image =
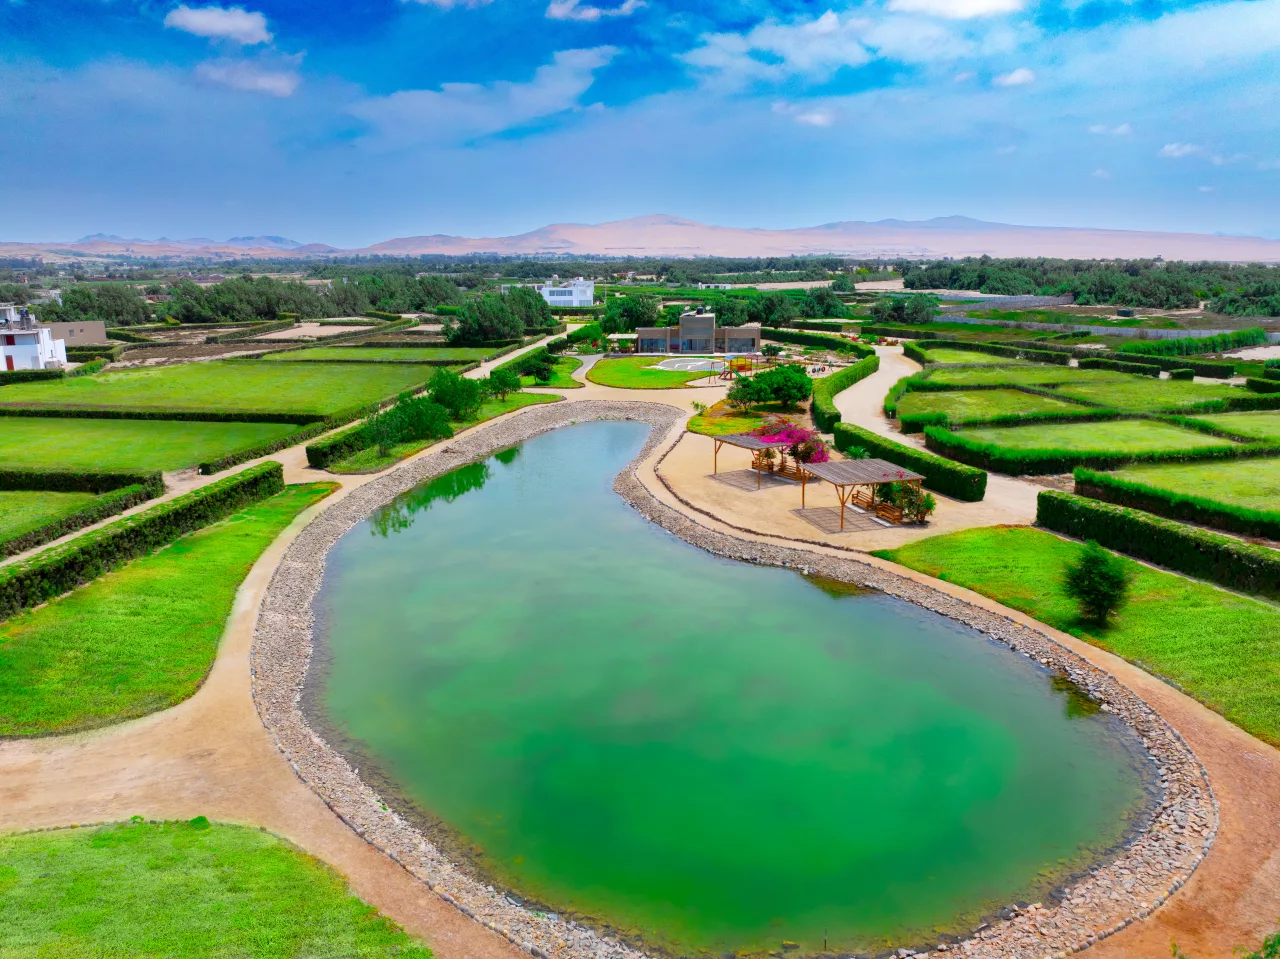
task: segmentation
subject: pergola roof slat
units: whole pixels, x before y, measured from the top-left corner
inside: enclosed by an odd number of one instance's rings
[[[868,458],[862,459],[803,464],[803,469],[812,476],[826,481],[837,486],[868,485],[905,481],[924,480],[921,474],[903,468],[884,460]]]
[[[718,442],[749,450],[756,451],[767,449],[779,449],[788,447],[792,444],[787,441],[766,441],[757,436],[750,434],[730,434],[713,437]]]

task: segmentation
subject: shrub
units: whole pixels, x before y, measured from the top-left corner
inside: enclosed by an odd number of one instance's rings
[[[1248,377],[1245,381],[1245,385],[1247,389],[1253,392],[1266,394],[1271,393],[1280,393],[1280,381],[1273,379],[1266,379],[1262,378]]]
[[[566,340],[571,344],[576,344],[582,342],[595,342],[601,340],[604,334],[599,322],[593,321],[567,334]]]
[[[67,470],[0,470],[0,490],[25,490],[55,492],[76,492],[102,494],[128,486],[139,485],[147,491],[149,497],[161,495],[165,489],[161,473],[157,471],[136,473],[116,473]]]
[[[107,338],[123,343],[146,344],[153,344],[159,341],[146,336],[134,332],[119,328],[106,329],[106,334]]]
[[[872,455],[913,470],[924,476],[924,485],[931,490],[961,500],[975,502],[983,499],[988,475],[984,471],[948,460],[930,453],[905,446],[858,426],[841,422],[834,427],[836,449],[843,452],[857,447]]]
[[[1272,380],[1280,380],[1280,367],[1267,365],[1264,371],[1264,378]],[[1274,361],[1269,361],[1266,363],[1270,364]]]
[[[1158,366],[1091,357],[1086,357],[1078,360],[1078,367],[1082,369],[1104,369],[1136,375],[1140,375],[1158,378],[1161,371]]]
[[[1079,539],[1092,539],[1104,546],[1152,563],[1244,592],[1280,598],[1280,551],[1244,543],[1226,536],[1182,524],[1137,510],[1092,500],[1056,490],[1045,490],[1038,493],[1037,525]]]
[[[779,356],[784,349],[777,343],[767,343],[762,345],[761,350],[763,356],[773,358]]]
[[[1206,378],[1227,379],[1235,375],[1235,366],[1233,362],[1223,361],[1197,360],[1185,357],[1175,357],[1155,356],[1107,351],[1090,351],[1089,355],[1096,357],[1154,366],[1162,370],[1184,369],[1188,368],[1193,370],[1194,375]]]
[[[428,389],[431,401],[445,408],[452,420],[466,420],[474,416],[479,409],[483,399],[479,382],[475,380],[466,378],[447,368],[440,368],[430,382]]]
[[[510,369],[497,368],[492,371],[485,383],[485,390],[492,396],[504,400],[508,394],[520,391],[521,387],[520,376]]]
[[[1180,380],[1184,381],[1193,379],[1195,375],[1194,369],[1188,368],[1180,368],[1169,371],[1169,378],[1172,380]]]
[[[1004,357],[1065,366],[1069,365],[1070,357],[1068,353],[1038,349],[1030,349],[998,344],[945,339],[940,337],[931,338],[930,346],[945,347],[950,349],[971,351]]]
[[[767,388],[755,379],[738,375],[726,393],[726,400],[732,408],[739,410],[745,410],[755,405],[767,402],[772,398]]]
[[[772,400],[781,404],[784,409],[792,409],[799,403],[811,396],[813,391],[813,380],[798,364],[785,364],[756,374],[753,378],[760,390],[765,391]]]
[[[912,343],[904,343],[903,348],[904,356],[922,365],[926,365],[932,362],[924,351]]]
[[[822,432],[831,432],[842,417],[834,404],[834,396],[856,383],[879,370],[880,362],[879,355],[873,355],[857,361],[852,365],[813,382],[813,400],[811,411],[816,425]]]
[[[0,370],[0,386],[18,383],[47,380],[63,379],[65,372],[61,367],[56,369],[30,370]]]
[[[116,343],[111,345],[66,347],[66,355],[68,362],[86,362],[100,358],[104,358],[110,361],[117,361],[124,351],[125,343]]]
[[[163,492],[163,483],[158,491],[140,484],[125,486],[106,493],[82,509],[21,535],[0,542],[0,556],[15,555],[132,508]]]
[[[452,437],[453,432],[449,422],[449,413],[445,407],[425,397],[414,397],[406,393],[392,406],[369,417],[361,427],[364,434],[364,449],[375,445],[383,456],[388,455],[392,446],[401,443],[429,439],[440,439]]]
[[[1267,342],[1266,331],[1256,327],[1248,329],[1206,337],[1187,337],[1170,339],[1148,340],[1122,344],[1119,348],[1119,352],[1166,356],[1180,356],[1224,352],[1238,348],[1258,345]]]
[[[66,374],[68,378],[93,375],[101,371],[107,364],[107,360],[100,358],[82,364],[75,369],[70,371]]]
[[[936,509],[936,501],[930,493],[924,492],[914,483],[901,482],[882,485],[878,489],[878,494],[882,500],[903,509],[903,521],[910,523],[923,523]]]
[[[391,321],[396,321],[404,319],[401,314],[373,309],[365,311],[363,315],[370,318],[375,319]]]
[[[1082,619],[1103,625],[1127,600],[1132,577],[1121,560],[1098,545],[1097,541],[1089,540],[1075,561],[1067,565],[1063,579],[1063,586],[1065,593],[1079,603]]]
[[[0,568],[0,619],[51,599],[197,529],[203,528],[248,504],[278,493],[284,487],[281,463],[266,462],[83,535],[60,546],[53,547],[25,561]]]

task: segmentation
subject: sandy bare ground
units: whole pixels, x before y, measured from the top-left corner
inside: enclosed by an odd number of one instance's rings
[[[320,339],[340,334],[366,330],[373,331],[374,327],[363,325],[323,325],[312,322],[305,322],[296,325],[290,329],[276,331],[251,338],[257,341],[266,340],[293,339],[310,337]]]
[[[74,736],[0,743],[0,830],[125,818],[134,813],[156,818],[187,818],[200,814],[223,820],[264,825],[332,864],[347,877],[356,893],[429,943],[443,959],[521,956],[510,944],[457,912],[356,836],[291,773],[259,721],[251,701],[248,653],[261,597],[288,543],[309,520],[368,479],[346,476],[342,490],[302,516],[261,558],[242,587],[210,678],[192,699],[170,710],[112,728]],[[1221,827],[1213,850],[1187,886],[1153,916],[1094,947],[1091,953],[1106,957],[1166,957],[1172,939],[1197,959],[1227,959],[1235,946],[1255,947],[1280,914],[1280,752],[1253,739],[1198,703],[1133,666],[1069,636],[1036,626],[1121,680],[1149,701],[1186,739],[1206,767],[1221,805]],[[640,479],[656,497],[708,527],[761,541],[786,542],[785,537],[728,528],[761,521],[749,505],[757,493],[723,500],[724,521],[685,508],[654,471],[656,462],[681,440],[678,426],[639,469]],[[569,400],[611,398],[663,402],[692,413],[691,400],[706,401],[708,390],[624,391],[588,385]],[[959,587],[894,567],[895,571],[1021,622],[1029,618]],[[836,404],[875,429],[873,409],[884,392],[872,385],[852,396],[841,394]],[[271,457],[284,461],[288,483],[331,478],[306,468],[301,446]],[[886,359],[883,381],[892,382],[905,358]],[[697,473],[695,444],[689,443],[689,473]],[[668,471],[683,453],[672,453],[662,467]],[[994,484],[987,495],[1002,495]],[[710,473],[709,455],[701,470]]]

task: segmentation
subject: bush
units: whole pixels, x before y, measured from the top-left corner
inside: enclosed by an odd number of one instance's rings
[[[1235,590],[1280,599],[1280,551],[1247,544],[1223,535],[1185,525],[1137,510],[1092,500],[1056,490],[1045,490],[1038,493],[1037,524],[1053,531],[1082,540],[1095,540],[1103,546],[1188,575],[1211,581]]]
[[[508,394],[521,391],[520,376],[510,369],[498,368],[492,371],[485,383],[485,391],[498,398],[504,400]]]
[[[834,427],[835,447],[842,452],[859,447],[870,455],[885,459],[897,465],[914,470],[924,476],[924,485],[933,491],[965,501],[975,502],[983,500],[988,475],[982,470],[953,462],[933,454],[902,445],[858,426],[841,422]]]
[[[101,371],[107,364],[107,360],[99,358],[82,364],[75,369],[70,371],[66,374],[68,378],[93,375]]]
[[[0,386],[18,383],[37,381],[62,379],[65,375],[65,371],[59,367],[58,369],[29,370],[0,370]]]
[[[430,439],[442,439],[452,437],[453,431],[449,423],[449,411],[443,406],[425,397],[413,397],[406,393],[392,406],[369,417],[361,427],[364,434],[364,448],[376,446],[382,456],[388,455],[392,446],[400,443]]]
[[[593,342],[602,340],[604,335],[602,328],[598,322],[593,321],[567,334],[566,338],[569,344],[576,344],[582,342]]]
[[[399,313],[394,313],[373,309],[365,311],[363,315],[369,318],[390,321],[397,321],[405,318]]]
[[[942,335],[936,331],[920,330],[898,327],[874,325],[865,325],[860,327],[860,334],[870,336],[881,336],[893,338],[924,339],[938,339]]]
[[[1075,491],[1078,495],[1140,510],[1173,519],[1216,528],[1246,536],[1256,536],[1280,540],[1280,511],[1263,511],[1220,502],[1209,498],[1179,493],[1114,476],[1108,473],[1097,472],[1081,467],[1074,471]]]
[[[857,361],[852,365],[829,375],[813,381],[813,401],[811,411],[816,425],[823,432],[831,432],[842,417],[834,404],[834,396],[861,380],[879,370],[880,357],[874,354]]]
[[[66,355],[68,362],[85,362],[100,358],[104,358],[110,361],[117,361],[123,353],[125,344],[121,343],[110,345],[66,347]]]
[[[131,331],[118,328],[106,329],[106,334],[107,338],[123,343],[142,344],[154,344],[159,342],[151,338]]]
[[[1180,380],[1185,381],[1194,379],[1195,373],[1194,369],[1188,368],[1180,368],[1169,371],[1171,380]]]
[[[1187,337],[1170,339],[1148,340],[1122,344],[1119,348],[1119,352],[1164,356],[1181,356],[1224,352],[1235,349],[1267,343],[1265,330],[1257,327],[1208,337]]]
[[[753,378],[759,389],[767,393],[770,399],[779,403],[786,409],[792,409],[799,403],[811,396],[813,391],[813,380],[798,364],[784,364],[756,374]]]
[[[483,400],[479,381],[466,378],[447,368],[439,368],[427,387],[431,401],[438,404],[446,409],[451,419],[460,421],[470,419],[478,412]]]
[[[1090,357],[1078,359],[1078,367],[1082,369],[1105,369],[1129,374],[1146,376],[1158,378],[1162,370],[1157,366]]]
[[[903,509],[903,522],[912,523],[923,523],[936,509],[936,501],[930,493],[924,492],[914,483],[901,482],[882,485],[878,489],[878,494],[882,500]]]
[[[117,473],[59,470],[0,470],[0,490],[23,490],[57,492],[75,492],[100,494],[135,485],[143,487],[150,497],[161,495],[165,489],[161,473],[157,471],[136,473]]]
[[[18,563],[0,568],[0,619],[46,601],[159,548],[196,529],[203,528],[250,503],[269,497],[284,489],[282,465],[277,462],[266,462],[91,532]]]
[[[1121,560],[1098,545],[1097,541],[1089,540],[1076,560],[1067,566],[1063,578],[1063,591],[1079,603],[1082,619],[1105,626],[1111,615],[1124,605],[1127,600],[1132,577]]]
[[[1249,377],[1245,379],[1245,387],[1252,392],[1267,394],[1280,392],[1280,381],[1273,379],[1268,379]]]
[[[1187,368],[1192,369],[1194,375],[1206,378],[1227,379],[1235,375],[1235,366],[1233,362],[1221,361],[1197,360],[1184,357],[1175,357],[1153,356],[1107,351],[1091,351],[1089,355],[1101,358],[1155,366],[1160,369],[1169,371]]]
[[[730,406],[739,410],[745,410],[755,405],[768,402],[772,398],[768,389],[755,378],[737,376],[725,395]]]
[[[912,343],[904,343],[903,348],[904,356],[922,365],[926,365],[932,362],[924,351]]]
[[[920,432],[931,425],[955,429],[971,426],[1018,426],[1036,423],[1048,423],[1069,422],[1076,423],[1115,419],[1123,415],[1115,409],[1081,407],[1081,412],[1045,411],[1005,414],[986,417],[972,417],[953,421],[945,412],[905,414],[898,417],[900,431],[907,434]]]

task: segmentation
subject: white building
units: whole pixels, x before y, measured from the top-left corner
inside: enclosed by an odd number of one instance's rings
[[[729,283],[705,283],[699,282],[696,287],[700,290],[728,290],[733,289],[733,285]]]
[[[560,283],[558,277],[553,277],[552,282],[547,284],[536,284],[532,286],[551,307],[589,307],[594,305],[594,281],[588,281],[581,277],[563,284]],[[499,288],[503,294],[514,288],[529,284],[505,284]]]
[[[18,308],[11,304],[0,304],[0,370],[36,370],[60,368],[66,364],[65,340],[55,339],[49,326],[41,326],[26,308]]]

